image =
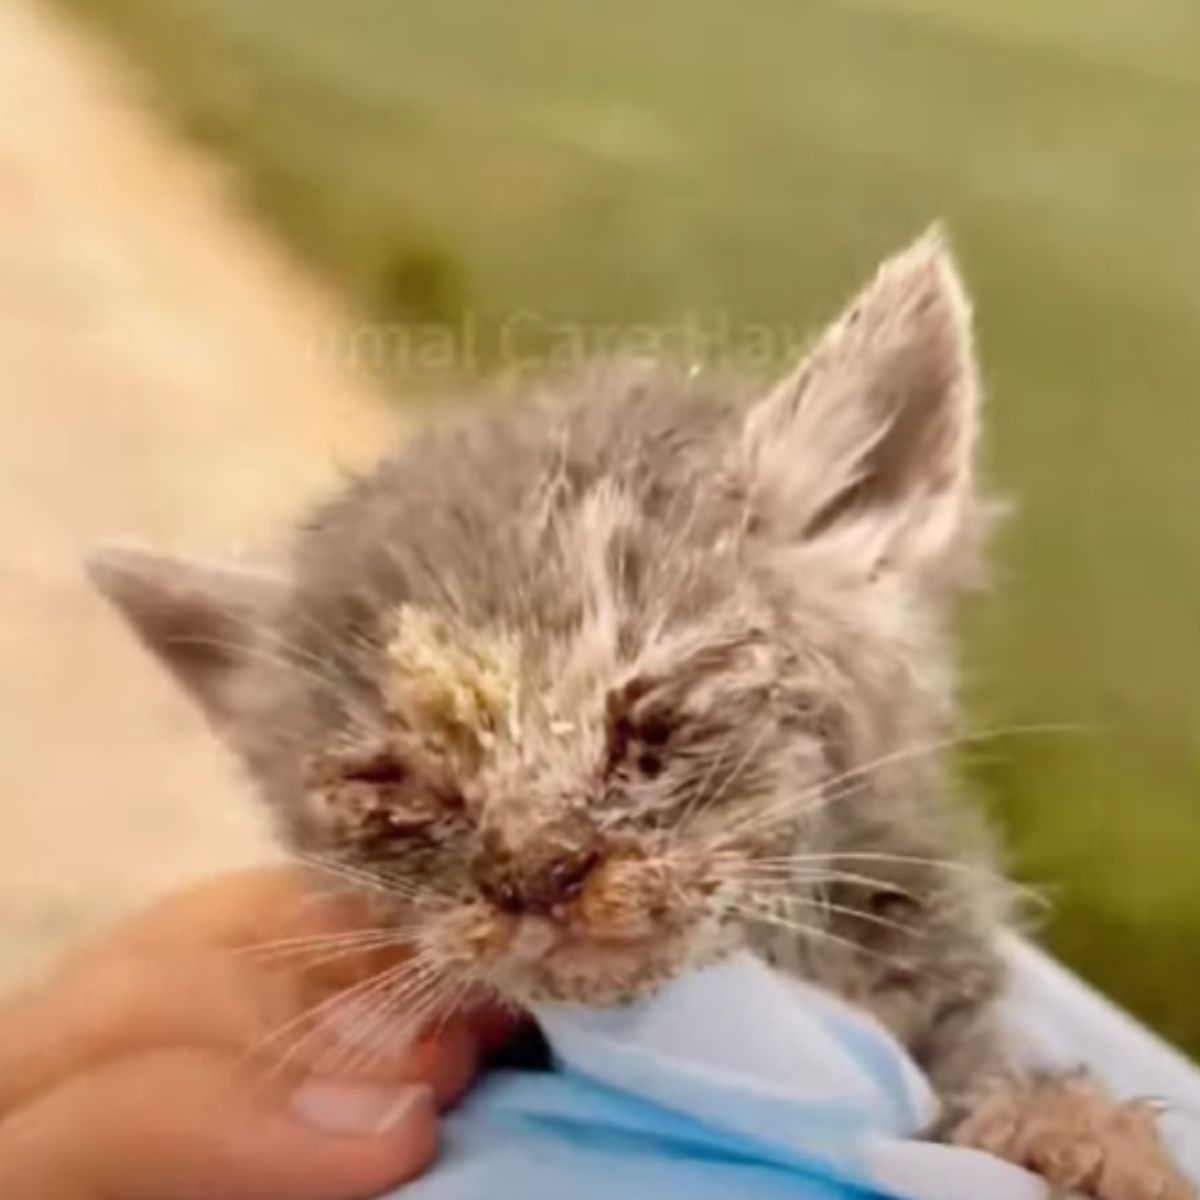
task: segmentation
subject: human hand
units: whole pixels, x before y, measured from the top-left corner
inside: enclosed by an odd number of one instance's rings
[[[480,1049],[502,1035],[503,1019],[485,1013],[453,1016],[430,1035],[386,1046],[376,1027],[371,1052],[340,1042],[333,1023],[322,1020],[357,983],[379,971],[379,950],[357,952],[345,933],[364,924],[352,901],[315,894],[299,874],[266,869],[223,877],[155,906],[65,965],[46,983],[0,1010],[0,1196],[13,1200],[345,1200],[377,1194],[420,1173],[435,1153],[437,1108],[453,1101],[472,1079]]]

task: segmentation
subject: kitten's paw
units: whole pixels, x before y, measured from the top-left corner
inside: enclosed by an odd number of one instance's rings
[[[1174,1167],[1157,1132],[1154,1108],[1143,1102],[1118,1103],[1094,1080],[1085,1075],[1072,1075],[1022,1084],[1007,1085],[985,1094],[951,1135],[950,1141],[994,1154],[1043,1176],[1060,1193],[1077,1193],[1098,1200],[1196,1200],[1196,1190]]]

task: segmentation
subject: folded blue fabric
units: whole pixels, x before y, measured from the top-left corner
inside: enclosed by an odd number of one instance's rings
[[[646,1001],[607,1011],[543,1005],[536,1014],[554,1053],[554,1069],[548,1073],[498,1072],[488,1077],[446,1121],[442,1156],[432,1172],[397,1195],[407,1200],[965,1200],[1047,1200],[1041,1180],[981,1153],[926,1142],[919,1137],[938,1107],[927,1083],[899,1045],[871,1019],[819,990],[781,976],[747,955],[680,979]],[[1009,946],[1013,983],[1006,1010],[1014,1030],[1039,1065],[1069,1067],[1087,1063],[1121,1096],[1157,1096],[1175,1102],[1175,1117],[1166,1120],[1166,1134],[1183,1168],[1200,1180],[1200,1071],[1037,950],[1016,940]]]
[[[875,1197],[928,1200],[1043,1200],[1045,1188],[1029,1174],[979,1153],[923,1142],[918,1136],[937,1112],[934,1096],[900,1046],[876,1023],[832,997],[779,975],[745,955],[678,980],[646,1001],[606,1011],[543,1005],[536,1014],[554,1053],[555,1069],[545,1074],[502,1072],[490,1076],[447,1121],[442,1159],[429,1175],[403,1190],[404,1200],[717,1200],[864,1200]]]

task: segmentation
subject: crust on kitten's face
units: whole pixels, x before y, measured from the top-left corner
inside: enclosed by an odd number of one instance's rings
[[[550,995],[597,1003],[620,1000],[740,944],[868,1004],[915,1046],[938,1017],[986,996],[994,986],[993,898],[968,865],[985,852],[970,823],[947,805],[933,747],[950,727],[953,677],[944,638],[950,598],[973,577],[983,511],[973,485],[979,397],[963,288],[941,238],[931,233],[889,262],[790,375],[759,397],[744,386],[617,363],[562,400],[528,404],[417,438],[309,519],[278,579],[124,552],[98,559],[97,580],[204,703],[216,726],[249,763],[292,845],[399,883],[391,900],[428,961],[522,1001]]]

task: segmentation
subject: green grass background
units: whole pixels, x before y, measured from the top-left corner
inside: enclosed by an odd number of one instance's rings
[[[999,546],[999,590],[968,622],[968,678],[979,725],[1079,723],[1090,732],[1015,738],[970,755],[970,765],[1009,835],[1020,875],[1046,887],[1054,905],[1048,936],[1066,959],[1191,1051],[1200,1052],[1200,31],[1195,0],[633,0],[437,0],[64,0],[100,20],[147,68],[153,91],[188,128],[242,168],[248,198],[376,319],[478,324],[486,361],[496,328],[513,311],[590,322],[680,322],[689,314],[805,329],[834,307],[882,256],[937,216],[947,219],[977,298],[991,403],[991,471],[1021,505]]]

